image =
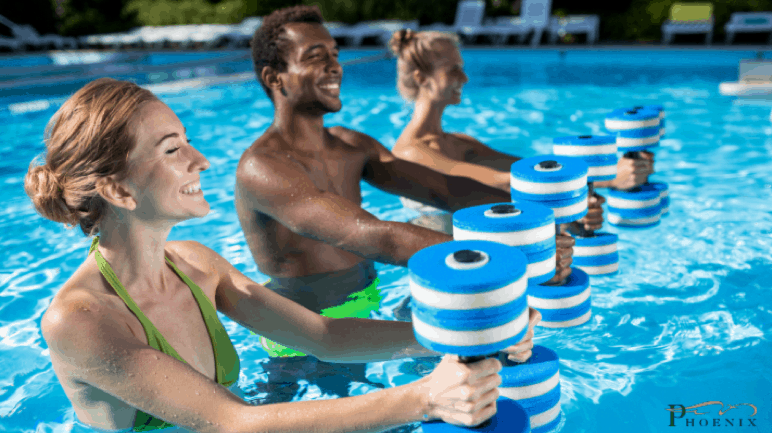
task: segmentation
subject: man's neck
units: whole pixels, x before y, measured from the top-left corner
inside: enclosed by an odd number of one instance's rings
[[[314,152],[323,150],[325,133],[323,113],[303,113],[293,107],[282,107],[276,106],[274,114],[274,119],[272,127],[278,133],[289,143],[296,149],[305,151]]]

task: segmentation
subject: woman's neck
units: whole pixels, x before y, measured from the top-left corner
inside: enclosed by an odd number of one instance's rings
[[[131,293],[164,294],[167,290],[165,274],[169,270],[165,262],[165,245],[173,224],[150,226],[135,220],[131,216],[123,215],[120,217],[106,218],[100,226],[99,241],[99,250],[111,267],[121,283]]]
[[[413,116],[408,126],[415,130],[415,135],[419,137],[427,135],[437,135],[441,136],[445,133],[442,129],[442,115],[445,109],[445,105],[425,97],[419,97],[415,103]]]

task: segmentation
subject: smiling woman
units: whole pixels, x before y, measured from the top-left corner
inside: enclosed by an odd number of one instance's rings
[[[239,356],[218,317],[218,311],[256,333],[326,361],[357,362],[364,357],[374,361],[439,355],[418,345],[410,323],[353,318],[335,319],[321,316],[247,278],[214,251],[196,242],[166,242],[170,231],[178,222],[207,215],[210,208],[201,189],[200,173],[210,167],[206,158],[189,144],[184,127],[174,112],[149,92],[132,83],[100,78],[75,93],[53,116],[47,130],[45,164],[31,163],[24,185],[38,212],[48,219],[79,227],[86,235],[95,235],[86,259],[59,289],[41,321],[42,333],[49,347],[52,366],[80,421],[102,430],[144,431],[174,427],[209,432],[296,431],[371,431],[418,421],[441,418],[458,424],[475,425],[494,415],[501,364],[494,358],[464,365],[447,356],[431,374],[415,382],[376,393],[336,400],[253,406],[236,396],[240,365]],[[531,338],[507,349],[512,355],[530,351]],[[318,81],[321,91],[335,93],[334,81]]]

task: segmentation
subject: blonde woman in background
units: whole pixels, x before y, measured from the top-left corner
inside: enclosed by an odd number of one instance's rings
[[[510,192],[510,166],[521,158],[494,150],[473,137],[458,132],[445,132],[442,127],[442,116],[447,106],[460,104],[462,89],[469,80],[463,69],[464,63],[458,48],[458,38],[456,34],[440,32],[414,32],[408,29],[396,32],[389,43],[390,50],[397,59],[397,89],[405,100],[414,104],[412,117],[392,149],[393,154],[400,158],[423,165],[448,175],[468,177],[490,186]],[[619,160],[617,177],[613,182],[596,182],[596,187],[612,187],[627,189],[644,183],[652,171],[650,159],[635,160],[623,158]],[[413,223],[452,234],[452,215],[402,197],[403,204],[424,214]],[[583,219],[573,224],[590,230],[599,229],[603,221],[601,204],[606,201],[597,195],[589,199],[589,212]]]

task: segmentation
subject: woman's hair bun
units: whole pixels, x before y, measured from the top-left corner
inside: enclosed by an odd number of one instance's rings
[[[31,199],[35,208],[41,215],[50,220],[71,225],[77,224],[77,219],[69,209],[64,198],[64,192],[61,183],[47,165],[36,165],[34,160],[25,178],[25,191]]]
[[[399,57],[403,50],[405,46],[411,42],[416,36],[416,34],[413,30],[409,29],[403,29],[394,33],[389,43],[390,50],[394,56]]]

